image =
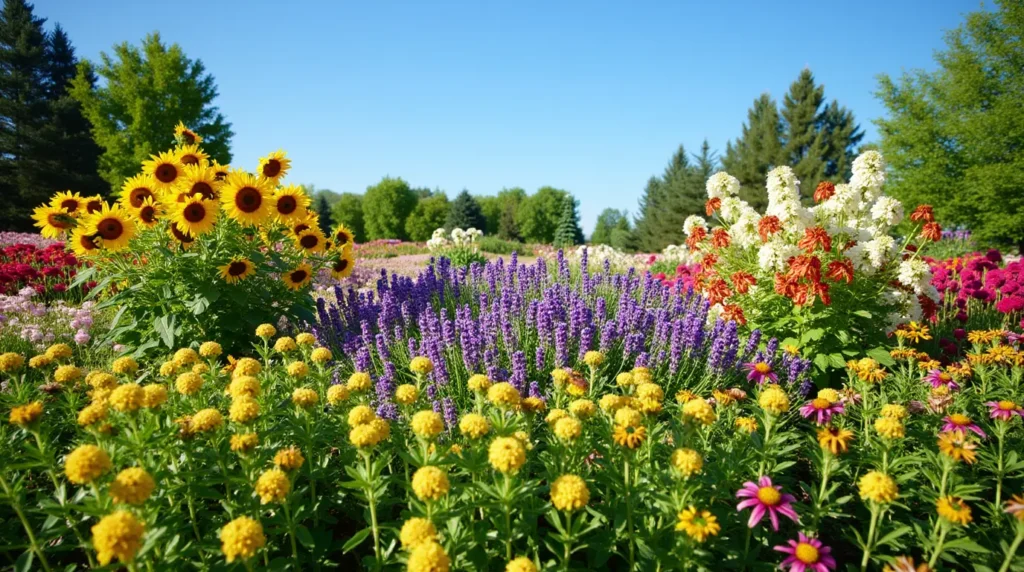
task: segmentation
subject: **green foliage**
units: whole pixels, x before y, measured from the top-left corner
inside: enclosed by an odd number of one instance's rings
[[[522,242],[506,240],[493,236],[484,236],[476,240],[480,251],[493,254],[508,255],[517,252],[521,254],[528,254],[530,250]]]
[[[362,210],[365,227],[366,239],[371,240],[390,238],[403,240],[407,238],[405,227],[406,220],[417,204],[417,197],[406,181],[400,178],[385,177],[378,184],[368,187],[362,202]]]
[[[524,241],[549,244],[553,242],[557,226],[561,217],[563,206],[563,201],[569,196],[568,192],[548,186],[541,188],[534,194],[524,198],[519,205],[515,215],[515,220],[519,233]]]
[[[563,201],[563,207],[555,233],[553,244],[557,247],[566,247],[584,243],[584,238],[583,233],[579,223],[579,216],[577,210],[577,200],[569,194]]]
[[[480,229],[488,236],[494,236],[498,234],[501,215],[503,211],[503,205],[498,196],[479,196],[474,197],[480,206],[484,221],[484,225]]]
[[[81,104],[84,115],[91,122],[94,139],[104,150],[99,162],[101,176],[113,187],[119,188],[123,180],[137,173],[139,164],[153,154],[165,149],[173,140],[174,127],[180,121],[203,138],[203,150],[223,165],[231,161],[230,146],[231,132],[230,125],[212,103],[217,94],[214,78],[206,72],[201,60],[190,60],[177,44],[164,45],[158,33],[147,35],[140,47],[124,43],[114,46],[113,54],[102,53],[99,65],[85,60],[79,64],[77,77],[72,81],[70,93]],[[98,87],[92,80],[96,72],[106,81]]]
[[[801,193],[806,197],[811,195],[818,181],[823,179],[824,175],[825,134],[818,129],[819,111],[824,101],[824,87],[815,84],[813,76],[809,69],[805,68],[791,85],[783,100],[782,116],[786,127],[782,151],[784,164],[791,165],[796,176],[801,182]]]
[[[743,124],[741,136],[734,142],[728,142],[722,161],[722,168],[741,182],[741,197],[758,210],[763,209],[767,203],[765,194],[760,192],[764,185],[767,173],[772,167],[784,163],[782,148],[782,122],[775,101],[766,93],[757,98],[748,113],[747,122]]]
[[[1024,75],[1020,72],[1024,52],[1024,5],[1019,1],[997,1],[995,11],[982,10],[968,14],[964,23],[946,35],[946,49],[936,54],[938,68],[935,72],[911,71],[896,79],[882,74],[877,94],[888,111],[888,117],[876,121],[882,136],[882,149],[892,172],[889,189],[910,208],[920,204],[932,204],[941,223],[965,225],[981,243],[1024,247],[1024,149],[1020,145],[1024,114]]]
[[[330,205],[325,195],[321,194],[316,201],[316,211],[318,215],[318,220],[321,231],[328,236],[331,233],[332,227],[332,213]]]
[[[460,228],[465,229],[475,228],[482,231],[486,224],[482,210],[480,205],[475,198],[471,196],[467,190],[462,190],[450,204],[447,216],[445,220],[444,227],[448,229]]]
[[[671,159],[662,176],[650,178],[640,202],[640,215],[636,222],[635,236],[638,248],[651,252],[659,251],[671,244],[680,244],[684,241],[683,222],[690,215],[704,213],[705,196],[705,182],[715,170],[717,159],[705,140],[699,155],[694,155],[695,163],[691,162],[683,146],[679,147]]]
[[[407,235],[411,241],[423,242],[429,240],[434,230],[445,226],[445,222],[450,210],[450,203],[445,193],[438,193],[425,198],[421,198],[406,221],[405,227]]]
[[[590,240],[591,244],[603,244],[610,245],[618,249],[625,249],[632,229],[627,211],[606,208],[599,216]]]
[[[366,233],[363,215],[363,196],[355,193],[341,193],[332,207],[332,219],[335,224],[343,224],[353,232],[355,237],[356,242],[366,242]]]

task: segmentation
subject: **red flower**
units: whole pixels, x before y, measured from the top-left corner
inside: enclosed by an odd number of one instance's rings
[[[797,242],[797,246],[809,254],[811,253],[820,245],[825,252],[831,252],[832,248],[831,238],[825,229],[816,226],[805,230],[805,236]]]
[[[719,278],[713,281],[708,288],[706,294],[709,301],[712,305],[720,303],[733,294],[725,281]]]
[[[756,283],[756,278],[747,272],[739,271],[732,274],[730,278],[737,293],[744,294]]]
[[[803,255],[792,257],[789,261],[790,267],[789,274],[792,278],[797,279],[805,278],[814,282],[820,282],[820,276],[821,260],[814,256]]]
[[[723,228],[717,228],[713,230],[711,242],[714,248],[725,248],[729,246],[730,242],[730,237],[727,231]]]
[[[910,216],[910,220],[917,222],[924,221],[928,223],[934,222],[934,215],[932,205],[919,205],[912,213]]]
[[[721,316],[724,320],[729,320],[734,321],[741,325],[746,324],[746,319],[742,309],[740,306],[733,304],[727,304],[723,306],[723,310]]]
[[[705,229],[701,227],[695,227],[692,231],[688,238],[687,237],[686,243],[689,249],[695,250],[697,245],[708,235]]]
[[[716,197],[708,200],[705,205],[706,211],[707,216],[712,216],[721,206],[721,199]]]
[[[941,239],[941,226],[935,222],[929,222],[922,227],[921,236],[926,239],[937,242]]]
[[[824,305],[828,306],[831,302],[830,293],[830,287],[828,284],[820,282],[815,282],[810,284],[810,288],[813,293],[820,297]]]
[[[813,302],[813,296],[811,293],[809,284],[800,284],[795,287],[793,293],[790,297],[795,306],[802,306]]]
[[[848,284],[852,283],[854,275],[854,269],[852,261],[845,258],[841,260],[836,260],[829,263],[827,268],[826,277],[834,282],[839,282],[844,281]]]
[[[781,224],[777,216],[772,215],[768,215],[761,218],[758,224],[758,232],[761,238],[762,242],[767,242],[769,236],[781,230]]]
[[[774,289],[777,294],[792,298],[795,293],[797,285],[797,280],[785,274],[777,273],[774,278]]]
[[[829,199],[835,194],[835,184],[829,181],[822,181],[817,186],[814,192],[813,197],[815,202],[819,203]]]
[[[710,271],[718,261],[718,255],[711,253],[707,253],[702,259],[700,263],[701,268],[706,271]]]

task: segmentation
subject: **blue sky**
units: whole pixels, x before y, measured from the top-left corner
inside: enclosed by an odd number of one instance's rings
[[[934,68],[933,51],[942,47],[944,31],[956,27],[965,12],[978,9],[978,0],[821,2],[559,1],[460,2],[238,1],[36,0],[36,13],[65,27],[81,56],[92,59],[121,41],[139,42],[148,32],[159,31],[165,41],[179,43],[190,57],[201,59],[219,84],[218,106],[234,127],[234,163],[254,166],[260,156],[282,147],[294,161],[290,181],[357,193],[386,175],[403,177],[413,185],[444,189],[452,196],[465,187],[475,194],[493,194],[504,187],[521,186],[531,193],[544,184],[566,189],[581,199],[581,220],[588,233],[603,207],[634,210],[647,178],[661,171],[679,143],[695,151],[705,137],[720,152],[739,132],[751,102],[764,91],[779,99],[803,67],[810,67],[827,94],[852,110],[871,142],[878,134],[871,121],[884,113],[874,95],[877,74]]]

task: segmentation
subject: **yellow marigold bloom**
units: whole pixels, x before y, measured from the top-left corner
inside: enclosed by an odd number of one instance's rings
[[[234,377],[228,385],[227,392],[231,397],[236,398],[245,396],[250,397],[257,397],[261,392],[261,387],[259,381],[254,377],[245,375],[243,376]]]
[[[33,369],[40,369],[48,366],[53,363],[53,359],[48,356],[44,354],[40,354],[32,357],[29,361],[29,367]]]
[[[223,350],[221,344],[213,341],[208,341],[201,344],[198,352],[201,357],[212,358],[220,356]]]
[[[461,445],[456,443],[452,443],[449,448],[449,454],[453,454],[459,456],[461,456],[463,450]]]
[[[563,409],[557,408],[551,410],[545,418],[545,421],[548,425],[553,427],[555,423],[559,420],[569,416],[569,413]]]
[[[295,341],[298,345],[305,346],[311,346],[316,343],[316,339],[312,333],[304,332],[299,334],[295,337]]]
[[[384,419],[376,418],[368,424],[377,432],[379,440],[385,440],[389,439],[391,433],[390,422]]]
[[[111,407],[120,412],[133,412],[142,407],[145,396],[145,392],[137,383],[127,383],[119,386],[111,392],[108,401]]]
[[[847,452],[849,444],[853,439],[854,433],[847,429],[842,429],[835,427],[824,427],[817,430],[817,438],[821,448],[829,451],[834,455]]]
[[[198,375],[202,375],[208,373],[210,369],[208,365],[204,363],[197,363],[191,369],[192,373],[194,373]]]
[[[156,485],[152,476],[142,468],[132,467],[120,471],[111,484],[109,490],[114,502],[127,504],[138,505],[146,501],[151,495]]]
[[[635,389],[637,398],[643,400],[651,400],[662,401],[664,398],[664,391],[659,385],[647,382],[638,384]]]
[[[582,423],[577,419],[573,417],[565,417],[556,421],[553,426],[553,431],[556,436],[563,441],[570,442],[575,441],[582,434]]]
[[[232,373],[232,377],[249,376],[254,376],[260,373],[262,369],[262,366],[258,360],[251,358],[241,358],[236,362],[235,367]]]
[[[412,431],[418,436],[427,439],[433,438],[440,434],[444,429],[444,424],[441,415],[431,410],[422,410],[413,415],[410,424]]]
[[[756,419],[752,417],[738,417],[735,421],[736,428],[749,434],[750,434],[758,430],[758,424]]]
[[[939,516],[954,524],[962,525],[966,525],[972,521],[972,516],[970,507],[961,498],[950,496],[946,496],[938,499],[936,505],[936,509]]]
[[[336,405],[348,399],[349,395],[348,389],[343,385],[337,384],[329,386],[327,393],[327,400],[330,405]]]
[[[242,453],[246,453],[250,452],[258,445],[259,441],[258,435],[255,433],[233,434],[230,439],[230,447],[233,452]]]
[[[519,405],[521,398],[520,394],[509,382],[502,382],[492,385],[487,392],[487,399],[493,404],[504,409],[513,409]]]
[[[596,412],[596,407],[592,400],[586,399],[577,399],[570,403],[568,407],[570,413],[580,419],[585,420],[593,416]]]
[[[713,389],[712,392],[712,396],[716,405],[723,407],[727,407],[735,402],[735,397],[731,393],[717,389]]]
[[[675,398],[680,404],[684,404],[699,397],[691,391],[686,389],[676,392]]]
[[[261,523],[247,516],[241,516],[227,523],[220,531],[221,547],[227,562],[231,563],[238,559],[247,560],[253,557],[259,550],[265,546],[266,540]]]
[[[419,375],[425,375],[431,373],[434,368],[434,364],[429,358],[422,356],[415,356],[410,362],[410,371]]]
[[[643,417],[640,412],[630,407],[622,407],[615,412],[614,417],[615,424],[628,427],[638,427],[642,425],[643,421]]]
[[[547,406],[544,400],[538,397],[524,397],[520,403],[520,407],[523,412],[530,413],[536,413],[543,412]]]
[[[42,416],[44,409],[43,403],[37,400],[24,405],[13,407],[10,412],[9,422],[12,424],[25,428],[37,422]]]
[[[112,389],[118,385],[118,381],[116,377],[108,373],[101,371],[91,371],[85,378],[85,382],[93,388],[103,388]]]
[[[199,357],[196,351],[190,348],[181,348],[175,352],[173,359],[178,365],[180,367],[191,365],[199,361]]]
[[[10,373],[19,370],[24,364],[24,358],[22,355],[12,352],[7,352],[0,355],[0,373]]]
[[[291,484],[285,472],[279,469],[275,468],[266,471],[260,475],[255,485],[255,491],[261,500],[261,504],[267,504],[273,502],[283,502],[286,498],[291,488]]]
[[[972,464],[976,462],[977,456],[976,452],[977,444],[972,441],[967,433],[959,428],[955,430],[942,432],[938,438],[938,446],[940,453],[956,461],[962,461],[968,464]]]
[[[418,390],[413,384],[402,384],[397,387],[395,391],[395,401],[402,405],[409,405],[415,402],[419,394]]]
[[[472,391],[479,392],[483,392],[488,390],[492,384],[491,380],[485,374],[474,374],[469,379],[467,383],[468,388]]]
[[[635,383],[639,385],[646,383],[653,383],[653,377],[648,367],[635,367],[631,372],[633,376]]]
[[[599,401],[599,406],[601,410],[610,413],[612,413],[625,406],[627,401],[623,396],[611,394],[606,394]]]
[[[274,350],[279,353],[288,353],[297,349],[297,345],[294,339],[288,336],[284,336],[277,339],[274,345]]]
[[[461,434],[472,439],[478,439],[484,436],[490,431],[491,425],[487,418],[477,413],[468,413],[460,420],[459,427]]]
[[[588,488],[585,482],[581,477],[569,474],[558,477],[551,485],[550,495],[551,501],[554,507],[559,510],[570,512],[581,509],[586,506],[589,501],[590,495]]]
[[[355,446],[361,448],[370,448],[376,445],[385,438],[374,422],[354,426],[349,433],[349,440]]]
[[[107,406],[102,403],[96,403],[85,406],[80,412],[77,417],[77,422],[80,426],[87,427],[95,424],[107,418]]]
[[[70,482],[77,484],[85,484],[93,481],[112,468],[112,464],[109,455],[102,449],[94,445],[87,444],[78,447],[68,454],[65,460],[65,474]]]
[[[825,399],[831,403],[837,403],[840,399],[840,395],[838,391],[834,389],[830,388],[826,388],[818,391],[817,396],[818,398]]]
[[[526,462],[526,452],[524,446],[521,441],[513,437],[498,437],[493,440],[489,448],[489,462],[494,469],[502,473],[508,474],[517,472]]]
[[[201,376],[192,372],[187,372],[182,374],[181,374],[176,378],[175,385],[176,390],[180,393],[188,396],[196,394],[201,388],[203,384],[203,380]]]
[[[67,359],[73,356],[73,350],[68,344],[58,343],[50,346],[46,349],[45,354],[48,357],[53,360]]]
[[[705,426],[713,424],[717,417],[714,408],[704,399],[698,398],[685,403],[682,408],[683,419],[695,421]]]
[[[635,380],[633,374],[628,372],[621,372],[616,377],[616,382],[618,386],[623,387],[627,387],[635,385]]]
[[[245,396],[241,396],[234,399],[229,410],[229,417],[232,422],[246,424],[256,419],[260,413],[260,407],[258,402],[253,398]]]
[[[347,382],[347,389],[352,392],[357,393],[368,390],[372,383],[370,375],[365,372],[354,372],[349,378]]]
[[[438,500],[449,492],[450,486],[446,471],[434,466],[425,466],[418,469],[414,474],[412,478],[412,487],[414,492],[419,499],[424,501],[429,500]]]
[[[601,352],[592,350],[585,353],[583,360],[585,364],[592,368],[596,368],[601,366],[605,360],[605,355]]]
[[[879,383],[887,377],[888,373],[882,368],[877,368],[870,370],[862,370],[857,373],[860,380],[872,383]]]
[[[883,437],[890,439],[897,439],[905,437],[905,428],[903,424],[899,419],[887,417],[879,417],[874,424],[875,430]]]
[[[703,466],[703,460],[701,456],[697,451],[687,448],[679,448],[674,451],[670,459],[673,467],[684,477],[689,477],[701,471]]]
[[[112,365],[113,372],[117,374],[128,375],[134,374],[139,369],[139,365],[135,359],[129,356],[125,356],[116,359]]]
[[[316,390],[306,387],[301,388],[296,388],[292,394],[292,402],[297,406],[306,409],[313,407],[319,402],[319,396]]]
[[[171,360],[162,363],[159,370],[159,374],[164,377],[169,377],[173,375],[177,372],[178,368],[177,364]]]
[[[790,407],[790,402],[788,397],[784,391],[777,386],[770,386],[760,393],[758,402],[762,409],[773,415],[779,415],[788,411]]]
[[[309,373],[309,368],[304,362],[300,361],[291,362],[287,367],[287,371],[290,376],[299,379],[306,377]]]
[[[59,365],[54,373],[54,380],[58,383],[64,384],[76,381],[82,377],[82,372],[78,367],[71,365]]]
[[[688,536],[699,543],[703,543],[708,537],[717,535],[721,529],[716,517],[707,510],[699,510],[692,506],[678,513],[677,518],[676,530],[684,532]]]
[[[200,433],[218,429],[223,425],[223,418],[221,414],[218,410],[211,408],[206,408],[197,412],[192,416],[191,423],[191,427],[195,432]]]
[[[400,532],[400,540],[403,548],[411,549],[424,542],[431,541],[436,541],[437,535],[437,530],[432,522],[424,518],[416,517],[411,517],[403,525]]]
[[[525,431],[520,430],[513,433],[513,437],[521,442],[527,451],[532,450],[533,446],[528,433]]]
[[[870,471],[862,476],[858,483],[860,499],[868,500],[880,503],[889,503],[894,501],[898,496],[899,491],[896,482],[889,476],[878,471]]]
[[[434,541],[426,541],[419,544],[413,548],[408,559],[407,568],[408,572],[449,572],[451,561],[441,545]]]
[[[298,470],[303,464],[305,460],[300,449],[294,446],[278,450],[276,453],[273,461],[276,466],[286,471]]]
[[[269,323],[265,323],[258,326],[255,332],[257,336],[265,340],[269,339],[276,335],[277,331],[275,327]]]
[[[131,563],[141,546],[142,538],[145,532],[144,524],[128,511],[120,510],[104,516],[98,523],[91,528],[93,545],[97,552],[97,558],[102,565],[107,565],[115,558],[122,563]]]
[[[525,556],[521,556],[512,560],[506,565],[505,572],[538,572],[538,569],[532,560]]]
[[[908,415],[907,409],[903,405],[897,404],[887,404],[882,407],[880,414],[883,417],[891,418],[899,420],[905,419]]]
[[[560,387],[569,381],[570,377],[570,372],[563,368],[557,368],[552,371],[551,375],[553,382],[556,387]]]
[[[616,425],[613,432],[613,439],[615,443],[621,446],[632,450],[638,448],[646,438],[646,428],[642,426],[632,427],[633,426]]]
[[[109,398],[112,393],[112,389],[102,388],[98,388],[87,392],[90,398],[92,403],[105,405],[109,403]]]
[[[349,412],[347,419],[348,424],[352,427],[354,427],[370,423],[376,418],[376,415],[370,407],[366,405],[359,405],[352,408]]]
[[[310,358],[314,363],[321,364],[327,363],[333,359],[332,351],[324,347],[317,347],[312,350]]]
[[[142,406],[148,409],[153,409],[161,406],[168,400],[168,392],[166,386],[162,384],[149,384],[142,387],[143,393]]]

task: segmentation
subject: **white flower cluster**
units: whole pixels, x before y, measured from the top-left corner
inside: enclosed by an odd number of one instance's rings
[[[593,271],[602,270],[606,260],[612,269],[619,271],[623,271],[631,267],[637,266],[636,257],[619,250],[609,245],[601,244],[595,245],[581,245],[574,250],[567,253],[568,259],[573,262],[578,262],[582,257],[585,251],[587,258],[589,268]]]
[[[443,228],[438,228],[432,233],[432,237],[426,244],[428,249],[433,252],[452,246],[468,246],[474,244],[479,237],[483,236],[483,232],[475,228],[471,228],[464,230],[460,228],[455,228],[449,233]]]
[[[684,245],[669,245],[661,252],[661,260],[673,263],[677,265],[684,264],[694,264],[698,262],[698,257]]]

